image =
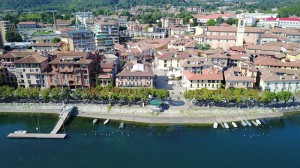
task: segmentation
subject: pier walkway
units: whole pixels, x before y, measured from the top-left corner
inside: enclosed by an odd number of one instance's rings
[[[68,106],[70,107],[66,106],[68,107],[63,108],[60,114],[59,120],[56,125],[54,129],[52,130],[50,134],[57,134],[59,130],[60,130],[69,114],[74,108],[74,106]]]
[[[66,119],[73,110],[76,107],[72,105],[73,106],[66,106],[61,110],[60,114],[59,119],[53,130],[52,130],[50,134],[44,133],[26,133],[22,134],[18,133],[11,133],[6,137],[11,138],[35,138],[52,139],[64,139],[66,136],[66,134],[58,134],[59,131],[63,125]]]

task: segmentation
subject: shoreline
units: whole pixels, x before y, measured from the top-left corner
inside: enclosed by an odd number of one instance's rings
[[[262,118],[273,118],[282,117],[289,114],[300,113],[300,111],[298,108],[286,109],[281,108],[276,110],[274,109],[249,109],[227,108],[212,107],[210,108],[201,107],[193,109],[193,108],[186,109],[180,110],[167,110],[163,112],[153,112],[147,107],[116,107],[114,106],[110,108],[105,105],[98,105],[78,104],[80,105],[75,105],[78,109],[78,114],[75,116],[89,118],[105,119],[109,119],[119,121],[135,122],[139,123],[156,124],[212,124],[215,122],[223,122],[240,121],[245,119],[250,120]],[[0,104],[0,113],[39,113],[58,114],[60,110],[64,105],[62,104],[40,104],[22,103],[20,104]]]

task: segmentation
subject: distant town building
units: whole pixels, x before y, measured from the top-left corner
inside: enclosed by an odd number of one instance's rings
[[[168,17],[164,17],[160,19],[160,20],[162,24],[162,28],[169,28],[173,26],[179,25],[183,25],[183,18],[178,18]]]
[[[70,52],[71,51],[92,51],[96,50],[95,40],[94,33],[90,30],[85,29],[83,28],[84,29],[72,30],[68,31],[66,36],[62,38],[62,42],[64,42],[68,44]]]
[[[14,23],[12,23],[8,21],[0,21],[0,29],[1,33],[0,33],[2,40],[3,44],[5,42],[7,42],[5,38],[6,32],[11,31],[15,31],[15,27]]]
[[[34,29],[38,27],[37,22],[31,21],[33,22],[20,22],[17,24],[17,28],[18,30],[27,29]]]
[[[258,24],[258,26],[268,28],[277,28],[275,27],[284,28],[300,28],[300,18],[264,18],[266,19],[261,19]]]
[[[69,27],[72,23],[72,21],[71,20],[67,20],[57,19],[55,20],[56,28],[65,28]]]
[[[61,48],[62,44],[63,43],[35,43],[33,44],[32,45],[32,51],[35,52],[53,51],[57,51]]]
[[[218,14],[202,15],[194,15],[194,16],[197,20],[198,23],[200,23],[204,24],[209,20],[211,19],[216,21],[218,17],[219,18],[220,17],[224,19],[225,20],[229,19],[230,18],[235,18],[236,16],[235,14],[231,13],[225,13],[223,14]]]
[[[86,20],[89,19],[91,19],[93,17],[93,13],[91,12],[77,12],[75,13],[76,25],[80,24],[84,24],[84,25],[86,24]]]
[[[95,29],[94,29],[96,44],[96,48],[100,50],[109,50],[113,49],[113,45],[119,43],[119,31],[118,22],[115,20],[110,20],[104,19],[95,23]]]

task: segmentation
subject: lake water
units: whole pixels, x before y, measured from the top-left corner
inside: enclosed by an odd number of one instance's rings
[[[239,128],[227,130],[223,129],[214,129],[210,127],[198,126],[169,125],[165,126],[134,124],[125,123],[125,130],[118,130],[119,122],[111,122],[104,127],[101,119],[98,124],[92,126],[92,119],[82,118],[77,118],[69,120],[65,127],[67,138],[62,140],[20,139],[10,139],[6,138],[7,134],[16,130],[24,129],[33,132],[37,132],[36,129],[39,120],[41,132],[50,132],[56,123],[58,117],[55,115],[43,114],[12,114],[2,113],[0,116],[0,168],[13,167],[106,167],[140,167],[144,168],[161,167],[249,167],[299,167],[300,137],[300,116],[296,115],[283,118],[269,120],[268,125],[257,127],[241,127],[239,122]]]

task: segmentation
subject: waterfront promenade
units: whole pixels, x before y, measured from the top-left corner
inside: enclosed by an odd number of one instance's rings
[[[213,123],[217,121],[223,121],[227,122],[232,121],[238,121],[244,119],[270,118],[275,117],[279,117],[283,116],[286,112],[293,112],[300,111],[300,107],[296,106],[283,108],[242,108],[244,109],[236,108],[212,107],[207,107],[175,108],[170,108],[162,112],[153,113],[148,107],[132,106],[113,106],[94,104],[74,104],[78,110],[78,116],[84,117],[108,119],[138,122],[147,123],[159,123],[166,124],[170,123],[187,124],[208,124]],[[0,103],[0,112],[21,112],[44,113],[59,113],[64,104],[30,103]]]

